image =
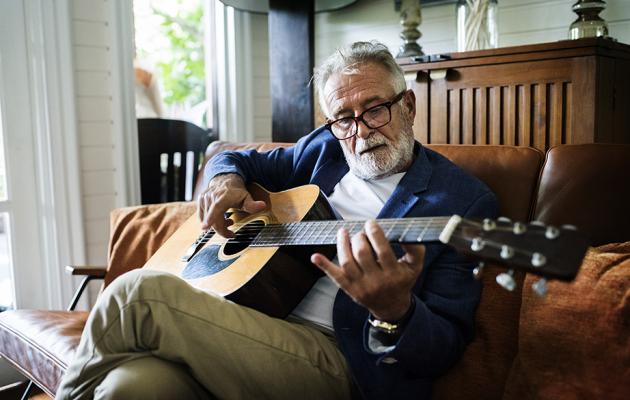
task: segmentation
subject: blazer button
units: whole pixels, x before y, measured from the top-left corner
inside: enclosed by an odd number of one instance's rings
[[[393,364],[397,362],[398,362],[398,360],[392,357],[386,357],[382,359],[382,362],[386,364]]]

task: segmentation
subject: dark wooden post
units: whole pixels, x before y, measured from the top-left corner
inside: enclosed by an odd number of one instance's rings
[[[314,125],[313,94],[312,87],[308,85],[312,74],[314,62],[313,29],[314,0],[297,1],[291,0],[270,0],[269,21],[270,71],[272,106],[272,141],[277,142],[294,142],[312,130]]]

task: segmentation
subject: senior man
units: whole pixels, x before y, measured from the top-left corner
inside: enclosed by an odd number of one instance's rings
[[[358,42],[335,52],[316,69],[314,78],[327,123],[286,149],[280,148],[267,153],[229,152],[216,156],[205,170],[208,188],[199,198],[199,214],[203,228],[213,228],[224,236],[233,236],[224,212],[233,207],[252,213],[265,209],[265,202],[252,200],[245,183],[257,182],[273,192],[311,183],[318,184],[340,218],[367,220],[364,231],[351,236],[342,228],[337,235],[337,256],[333,261],[316,252],[310,260],[325,273],[286,320],[274,318],[198,290],[178,278],[153,271],[137,270],[123,275],[106,289],[90,316],[74,361],[59,388],[59,398],[193,398],[346,399],[354,397],[375,398],[430,398],[432,381],[456,362],[472,338],[474,315],[480,296],[480,285],[472,278],[473,265],[445,244],[391,246],[374,218],[458,215],[470,217],[494,217],[497,208],[495,196],[487,187],[438,154],[414,141],[415,94],[407,88],[402,72],[385,46],[376,42]]]

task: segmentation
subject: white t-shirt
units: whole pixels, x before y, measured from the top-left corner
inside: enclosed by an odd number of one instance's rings
[[[328,201],[344,220],[366,220],[375,218],[391,195],[405,173],[399,173],[381,179],[363,180],[349,171],[334,188],[332,194],[328,197]],[[333,331],[332,316],[333,305],[338,287],[327,275],[319,279],[305,297],[291,313],[292,317],[309,321],[328,330]],[[338,263],[336,256],[333,262]]]

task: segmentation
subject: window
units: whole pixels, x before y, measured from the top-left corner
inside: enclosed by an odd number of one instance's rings
[[[205,8],[203,0],[135,0],[134,6],[135,43],[136,55],[135,65],[136,81],[136,109],[138,118],[155,117],[186,120],[204,128],[211,128],[211,99],[206,88],[205,50],[204,46]]]

